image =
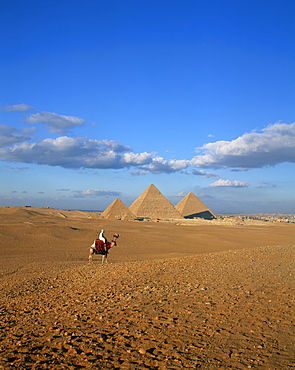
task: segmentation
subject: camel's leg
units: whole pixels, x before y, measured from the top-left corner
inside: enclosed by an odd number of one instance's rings
[[[102,263],[103,265],[105,261],[106,265],[108,262],[107,257],[107,253],[106,255],[102,255]]]
[[[89,263],[91,263],[93,259],[93,251],[94,250],[90,249],[88,260],[89,260]]]

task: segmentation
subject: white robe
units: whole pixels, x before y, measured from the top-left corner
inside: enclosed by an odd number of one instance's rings
[[[99,238],[98,239],[102,241],[104,242],[102,243],[106,243],[106,240],[104,236],[104,230],[101,230],[100,235],[99,233]]]

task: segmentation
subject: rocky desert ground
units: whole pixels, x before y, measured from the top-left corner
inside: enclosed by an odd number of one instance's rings
[[[99,218],[95,213],[26,207],[0,207],[0,255],[1,259],[0,328],[0,369],[252,369],[295,369],[294,342],[294,278],[295,224],[254,222],[190,221],[167,220],[159,222],[122,221]],[[100,256],[95,256],[92,263],[88,264],[88,248],[102,227],[108,240],[115,233],[121,233],[117,246],[110,250],[108,264],[102,265]]]

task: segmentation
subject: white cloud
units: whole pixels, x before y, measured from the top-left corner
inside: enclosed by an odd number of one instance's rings
[[[135,170],[137,171],[133,171],[129,172],[131,173],[131,175],[135,176],[139,176],[144,175],[150,172],[146,170]]]
[[[7,112],[27,112],[33,110],[34,110],[34,108],[26,104],[18,104],[16,105],[7,105],[3,106],[2,110],[6,111]]]
[[[209,185],[211,187],[248,187],[250,185],[249,182],[234,181],[226,180],[225,180],[220,179],[215,182]]]
[[[187,168],[189,164],[189,161],[185,160],[166,160],[162,157],[159,156],[153,157],[149,165],[143,168],[149,172],[154,173],[171,173],[179,171]]]
[[[259,168],[267,166],[273,166],[280,163],[287,162],[295,162],[295,123],[290,124],[276,123],[267,127],[259,133],[255,132],[247,133],[236,139],[231,141],[219,141],[212,143],[208,143],[197,149],[206,153],[205,154],[196,156],[191,160],[191,167],[212,168],[237,168],[242,169]]]
[[[256,188],[275,188],[276,186],[276,184],[267,182],[262,182],[261,184],[257,185],[256,184]]]
[[[70,128],[78,127],[84,125],[85,123],[84,119],[79,118],[71,116],[60,115],[55,113],[45,112],[38,113],[32,114],[27,118],[27,123],[32,124],[44,123],[52,133],[64,133],[68,132]]]
[[[197,176],[203,176],[207,178],[220,178],[221,176],[219,174],[211,172],[209,172],[202,170],[194,170],[189,173],[190,174]]]
[[[121,195],[121,193],[119,192],[114,191],[97,189],[94,190],[92,189],[85,190],[87,191],[77,190],[73,191],[75,199],[76,198],[84,198],[87,196],[109,196],[117,196],[117,197]]]
[[[31,138],[30,136],[25,134],[25,130],[21,131],[13,127],[8,125],[0,124],[0,148],[8,146],[25,141],[26,140],[30,140]]]
[[[200,193],[196,195],[200,198],[214,199],[212,198],[215,198],[211,195],[207,193]]]
[[[145,152],[141,153],[137,153],[127,152],[129,153],[125,153],[122,158],[122,163],[124,163],[134,165],[142,165],[150,163],[151,157],[152,154],[150,153]]]
[[[180,192],[173,196],[178,197],[185,197],[187,194],[184,192],[182,191]]]

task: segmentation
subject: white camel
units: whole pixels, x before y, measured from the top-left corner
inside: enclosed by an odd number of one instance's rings
[[[102,255],[102,265],[104,262],[108,263],[108,260],[107,260],[109,249],[118,244],[116,242],[120,235],[118,234],[113,235],[113,240],[110,242],[107,241],[103,235],[103,229],[101,233],[100,234],[100,238],[102,234],[104,240],[103,240],[99,238],[94,240],[93,244],[90,246],[89,255],[88,259],[90,264],[93,260],[93,256],[94,254],[98,254]]]

